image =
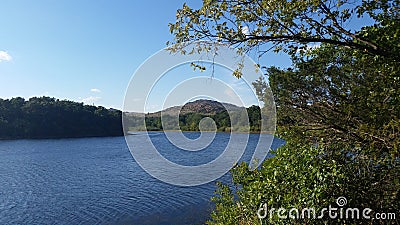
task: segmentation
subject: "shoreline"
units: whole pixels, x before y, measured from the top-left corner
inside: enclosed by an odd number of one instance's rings
[[[76,137],[74,136],[56,137],[14,137],[8,138],[0,137],[0,141],[4,141],[23,140],[52,140],[67,139],[71,139],[90,138],[98,138],[117,137],[122,137],[126,135],[122,134],[120,135],[108,135],[104,136],[98,135],[77,136]]]
[[[211,133],[215,131],[191,131],[171,130],[161,130],[157,131],[128,131],[128,132],[124,134],[114,135],[104,135],[106,136],[98,135],[91,135],[77,136],[45,137],[0,137],[0,141],[24,140],[50,140],[67,139],[71,139],[90,138],[98,138],[117,137],[121,137],[135,135],[137,135],[135,133],[145,133],[145,132],[150,133],[176,132],[199,133],[203,132],[210,133]],[[222,133],[243,134],[263,134],[274,135],[274,133],[268,132],[233,132],[221,131],[217,131],[214,133]],[[131,132],[136,132],[134,133],[130,133]]]
[[[274,135],[274,133],[268,132],[258,132],[254,131],[248,132],[239,132],[221,131],[190,131],[172,130],[163,130],[155,131],[157,130],[154,130],[150,131],[128,131],[128,133],[130,132],[141,133],[147,132],[148,133],[154,133],[159,132],[157,133],[164,132],[182,132],[195,133],[199,133],[203,132],[210,133],[214,132],[217,133],[230,133],[247,134],[265,134]],[[125,134],[128,135],[134,135],[134,134]]]

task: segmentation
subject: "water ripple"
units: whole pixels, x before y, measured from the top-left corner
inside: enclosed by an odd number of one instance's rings
[[[208,217],[211,206],[209,200],[215,188],[213,183],[196,187],[184,188],[162,183],[152,177],[142,170],[133,159],[126,145],[123,137],[106,138],[65,139],[53,140],[30,140],[0,141],[0,224],[177,224],[194,224],[203,222]],[[219,151],[207,151],[201,152],[194,157],[189,157],[177,151],[170,151],[178,154],[168,156],[173,160],[187,163],[208,161],[218,155]],[[164,136],[159,134],[155,134],[151,137],[161,144],[167,143]],[[222,141],[214,145],[218,147],[223,145]],[[164,149],[163,154],[167,154],[169,149]],[[226,182],[229,177],[222,177]]]

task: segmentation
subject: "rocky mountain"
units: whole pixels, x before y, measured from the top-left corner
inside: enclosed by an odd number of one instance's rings
[[[147,114],[139,113],[128,113],[124,120],[126,126],[130,132],[145,131],[177,130],[188,131],[200,131],[199,125],[203,118],[208,117],[213,120],[218,131],[227,132],[260,132],[260,108],[257,106],[252,106],[248,108],[242,107],[227,103],[222,103],[211,100],[201,99],[191,102],[189,102],[182,106],[176,106],[165,109],[165,110]],[[210,131],[215,130],[214,124],[210,127]],[[164,117],[161,119],[161,111]],[[144,119],[146,123],[142,123]]]
[[[221,103],[217,101],[204,99],[200,99],[195,101],[186,103],[184,106],[176,106],[168,108],[162,111],[164,116],[165,115],[178,115],[176,114],[184,115],[190,113],[199,113],[205,115],[214,115],[220,112],[222,112],[226,110],[231,111],[239,111],[245,109],[244,107],[240,107],[229,103]],[[157,117],[160,116],[161,112],[160,110],[159,112],[151,113],[147,116],[153,117]]]

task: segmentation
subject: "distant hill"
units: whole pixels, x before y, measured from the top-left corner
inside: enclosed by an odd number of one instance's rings
[[[172,107],[162,110],[164,116],[165,115],[183,115],[191,113],[197,113],[205,115],[214,115],[218,113],[226,111],[226,110],[231,111],[237,111],[245,109],[243,108],[245,107],[241,107],[228,103],[221,103],[217,101],[204,99],[200,99],[195,101],[186,103],[184,106],[176,106]],[[161,111],[153,113],[150,113],[146,116],[152,117],[156,117],[160,116],[161,112]]]
[[[199,124],[202,119],[206,117],[213,119],[217,127],[217,130],[225,132],[234,131],[244,132],[248,131],[255,132],[259,132],[261,123],[260,108],[257,106],[252,106],[248,108],[238,106],[228,103],[221,103],[216,101],[204,99],[200,99],[192,102],[189,102],[182,106],[174,106],[157,112],[145,114],[137,113],[126,113],[127,117],[125,119],[127,128],[131,131],[144,131],[142,130],[159,131],[164,130],[164,125],[166,130],[199,131]],[[179,116],[179,125],[176,121],[176,116]],[[146,127],[143,124],[143,117],[145,117]],[[161,111],[163,116],[163,121],[161,121]]]

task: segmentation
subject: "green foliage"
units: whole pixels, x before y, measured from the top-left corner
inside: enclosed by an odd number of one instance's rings
[[[253,49],[263,52],[271,48],[275,51],[283,51],[293,55],[300,53],[306,54],[311,43],[327,43],[339,46],[345,46],[369,54],[392,57],[398,61],[400,47],[397,42],[390,43],[390,39],[385,40],[369,35],[367,31],[363,33],[355,32],[346,26],[349,22],[362,21],[368,16],[377,21],[372,29],[389,29],[393,35],[399,35],[400,30],[399,9],[399,0],[372,1],[374,0],[342,1],[323,1],[319,0],[297,1],[283,1],[279,0],[271,1],[240,0],[236,1],[218,0],[204,0],[201,9],[194,9],[185,4],[176,12],[176,21],[169,24],[170,31],[175,37],[171,50],[187,54],[196,51],[211,51],[215,49],[205,42],[201,42],[192,50],[184,50],[188,42],[210,40],[239,47],[240,52],[248,52]]]
[[[379,157],[383,154],[389,154],[395,157],[399,157],[400,134],[399,129],[400,117],[400,81],[399,77],[400,69],[400,64],[384,58],[358,54],[346,48],[323,45],[312,53],[309,59],[302,58],[294,60],[294,67],[289,70],[280,70],[276,68],[269,68],[268,73],[272,89],[275,95],[278,108],[279,125],[289,130],[296,130],[300,135],[310,140],[317,139],[323,139],[326,144],[338,144],[339,139],[347,149],[351,147],[353,153],[368,153],[369,157]]]
[[[321,208],[327,208],[331,205],[337,207],[335,201],[338,197],[345,196],[349,200],[345,208],[363,208],[368,207],[377,212],[398,212],[399,206],[399,161],[393,161],[388,164],[382,165],[376,161],[356,159],[352,156],[340,151],[329,153],[332,149],[328,146],[311,147],[300,140],[296,140],[292,137],[286,145],[273,152],[275,156],[266,160],[259,170],[249,171],[246,163],[241,164],[232,169],[232,182],[234,186],[218,183],[218,188],[216,192],[216,196],[212,199],[216,205],[215,209],[212,213],[212,218],[207,224],[332,224],[363,224],[370,223],[364,220],[340,219],[331,219],[326,212],[321,219],[315,219],[308,217],[297,219],[288,218],[284,219],[278,217],[277,209],[282,208],[286,209],[286,216],[291,208],[296,208],[300,213],[303,208],[314,208],[316,217],[320,216]],[[274,212],[267,214],[266,218],[260,220],[256,213],[264,203],[268,204],[268,209],[275,208]],[[360,164],[368,164],[361,168]],[[384,224],[388,221],[380,221]]]
[[[260,221],[255,214],[262,203],[266,203],[271,207],[297,208],[310,207],[317,209],[332,204],[337,197],[343,196],[348,199],[348,207],[372,208],[376,212],[395,212],[399,217],[400,211],[400,56],[400,0],[317,1],[244,1],[204,0],[201,8],[197,10],[185,5],[177,13],[177,21],[169,26],[176,39],[171,50],[176,51],[183,48],[187,42],[211,40],[239,48],[240,53],[255,51],[261,55],[271,49],[288,53],[292,58],[293,64],[291,68],[283,69],[272,67],[267,69],[270,85],[275,96],[278,134],[287,141],[287,145],[277,150],[274,157],[265,161],[259,170],[251,171],[243,164],[231,170],[233,186],[218,184],[217,195],[213,200],[217,205],[208,224],[397,224],[399,221],[371,220],[331,220],[327,218],[320,220],[284,220],[276,216]],[[368,17],[372,19],[371,24],[355,31],[346,26],[349,22],[360,21]],[[259,96],[263,96],[266,89],[261,79],[253,83]],[[206,42],[199,42],[195,51],[210,51],[215,50]],[[267,103],[273,102],[264,98]]]
[[[110,136],[114,136],[123,135],[121,121],[121,112],[117,110],[109,110],[102,107],[91,106],[65,100],[61,101],[53,98],[45,97],[34,97],[26,101],[22,98],[15,98],[8,100],[0,99],[0,139],[31,138],[52,138],[75,137]]]
[[[322,45],[319,49],[315,49],[308,57],[294,58],[293,68],[282,70],[274,67],[268,68],[270,83],[276,98],[278,121],[278,132],[282,138],[288,141],[287,145],[277,150],[274,157],[264,162],[262,168],[253,172],[247,170],[247,166],[244,164],[232,170],[234,190],[220,184],[218,191],[219,197],[213,198],[217,206],[210,224],[259,224],[256,213],[261,203],[266,203],[271,207],[296,208],[300,209],[310,207],[320,209],[334,203],[335,197],[344,196],[349,200],[348,207],[372,208],[376,212],[400,212],[400,155],[399,151],[400,139],[400,91],[399,85],[400,64],[387,57],[363,55],[346,48],[327,45]],[[299,220],[287,220],[272,216],[261,223],[280,224],[324,224],[328,223],[365,224],[364,220],[332,220],[328,218],[309,221],[305,219]],[[394,221],[376,221],[373,223],[390,223]],[[230,198],[235,193],[239,198]],[[224,205],[232,208],[227,209]]]
[[[272,152],[276,156],[266,160],[259,170],[249,171],[246,163],[242,163],[232,170],[233,183],[236,185],[233,189],[226,185],[220,184],[217,192],[217,196],[213,199],[216,204],[216,208],[212,215],[212,220],[207,224],[283,224],[296,223],[294,219],[280,220],[275,213],[271,218],[269,216],[261,221],[256,214],[259,208],[266,202],[269,208],[273,207],[277,209],[281,207],[287,209],[295,208],[301,210],[302,208],[313,207],[318,211],[322,208],[334,203],[335,197],[342,196],[345,188],[344,183],[346,177],[342,167],[333,159],[324,155],[324,147],[309,147],[295,143],[289,142],[283,147],[279,148],[276,152]],[[313,224],[319,223],[317,221],[307,220]],[[306,223],[306,221],[296,221],[300,224]],[[235,199],[233,193],[236,193],[237,197]]]
[[[254,105],[246,109],[247,112],[250,129],[246,129],[248,124],[239,124],[235,122],[233,126],[231,122],[231,117],[227,111],[218,112],[214,114],[206,114],[194,112],[187,113],[179,115],[179,127],[175,127],[172,125],[165,124],[169,129],[187,131],[199,131],[199,124],[202,119],[208,117],[215,121],[217,127],[217,131],[224,132],[229,132],[232,130],[242,132],[250,131],[251,132],[260,132],[260,122],[261,124],[260,108]],[[160,116],[145,116],[146,127],[148,131],[159,131],[163,130]],[[246,120],[239,118],[243,112],[240,110],[237,112],[232,112],[232,118],[237,121],[246,121]],[[171,116],[167,115],[163,117],[163,123],[168,123],[173,120]],[[130,119],[135,119],[133,118],[127,118]]]

